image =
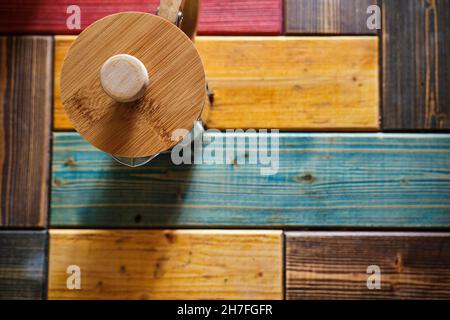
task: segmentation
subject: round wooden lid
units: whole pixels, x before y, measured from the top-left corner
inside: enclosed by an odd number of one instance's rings
[[[177,27],[163,18],[145,13],[127,12],[108,16],[96,22],[83,31],[72,45],[65,58],[61,73],[61,98],[67,113],[75,129],[88,141],[101,150],[113,155],[123,157],[146,157],[168,150],[181,140],[178,134],[173,140],[172,135],[176,129],[191,130],[195,122],[200,116],[205,99],[206,81],[202,62],[192,41]]]

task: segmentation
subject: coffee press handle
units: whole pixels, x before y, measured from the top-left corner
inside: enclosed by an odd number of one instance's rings
[[[180,27],[186,35],[194,41],[197,29],[197,25],[199,10],[199,0],[161,0],[160,5],[156,14],[166,19]]]
[[[185,4],[186,0],[161,0],[160,5],[158,9],[158,15],[168,20],[173,23],[177,23],[176,22],[178,18],[179,11],[182,11],[183,7],[181,7]]]

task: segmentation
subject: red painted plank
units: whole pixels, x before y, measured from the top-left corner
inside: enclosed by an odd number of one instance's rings
[[[282,0],[202,0],[201,6],[200,17],[198,30],[199,34],[277,34],[281,33],[282,14]]]
[[[160,0],[109,0],[105,1],[95,0],[20,0],[10,1],[2,0],[0,4],[0,33],[39,33],[62,34],[77,34],[93,22],[109,14],[126,11],[144,11],[154,13]],[[281,30],[282,0],[202,0],[198,34],[279,34]],[[79,5],[81,12],[81,30],[69,30],[66,25],[66,21],[69,15],[66,8],[71,5]]]

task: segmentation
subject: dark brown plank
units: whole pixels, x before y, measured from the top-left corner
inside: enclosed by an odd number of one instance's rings
[[[370,30],[367,26],[367,20],[370,14],[367,14],[367,8],[371,5],[377,4],[377,0],[285,0],[285,4],[284,8],[285,16],[284,22],[285,26],[285,33],[290,34],[376,34],[378,30]]]
[[[0,188],[0,227],[42,227],[46,225],[47,199],[47,187],[49,176],[49,148],[51,104],[51,93],[52,37],[8,37],[2,36],[0,40]]]
[[[0,233],[0,299],[41,299],[45,298],[46,294],[47,281],[46,277],[47,253],[47,235],[45,231],[8,231],[2,230]]]
[[[383,128],[387,130],[433,129],[450,129],[450,0],[384,0],[383,7]]]
[[[404,232],[400,233],[386,232],[286,232],[286,266],[287,270],[286,281],[287,299],[450,299],[450,233],[420,233]],[[367,268],[372,265],[380,266],[381,276],[381,288],[369,290],[367,284],[368,277],[372,275],[367,273]]]

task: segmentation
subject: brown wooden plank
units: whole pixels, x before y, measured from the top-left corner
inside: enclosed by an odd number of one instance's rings
[[[383,129],[390,130],[450,129],[450,0],[414,0],[384,0],[383,7]]]
[[[52,37],[10,37],[2,36],[0,40],[0,176],[1,180],[0,189],[0,226],[7,227],[41,227],[46,225],[47,215],[47,199],[49,172],[49,154],[51,103],[51,91]]]
[[[288,299],[450,299],[450,233],[384,232],[286,232],[286,290]],[[373,274],[367,272],[367,268],[372,265],[380,266],[381,276],[381,289],[368,290],[367,279]]]
[[[378,129],[379,105],[378,60],[378,39],[374,37],[197,37],[196,45],[202,57],[210,87],[214,92],[213,104],[206,105],[202,118],[208,127],[221,129],[234,128],[279,128],[283,130],[323,130],[327,131],[344,130],[372,131]],[[56,130],[67,130],[72,128],[62,107],[59,95],[59,84],[60,70],[64,55],[74,38],[65,36],[56,38],[55,59],[55,104],[54,125]]]
[[[46,277],[47,273],[46,267],[47,255],[47,233],[44,231],[10,231],[0,230],[0,300],[9,299],[41,299],[45,298],[46,294],[47,281]]]
[[[377,0],[285,0],[285,4],[284,8],[285,16],[284,22],[285,26],[285,33],[290,34],[376,34],[378,30],[370,30],[367,26],[367,20],[370,15],[366,13],[369,6],[377,4]]]
[[[50,235],[49,284],[49,299],[282,299],[282,236],[280,231],[189,230],[51,230]],[[69,275],[65,272],[70,265],[79,266],[81,273],[81,290],[68,290],[66,284]]]

